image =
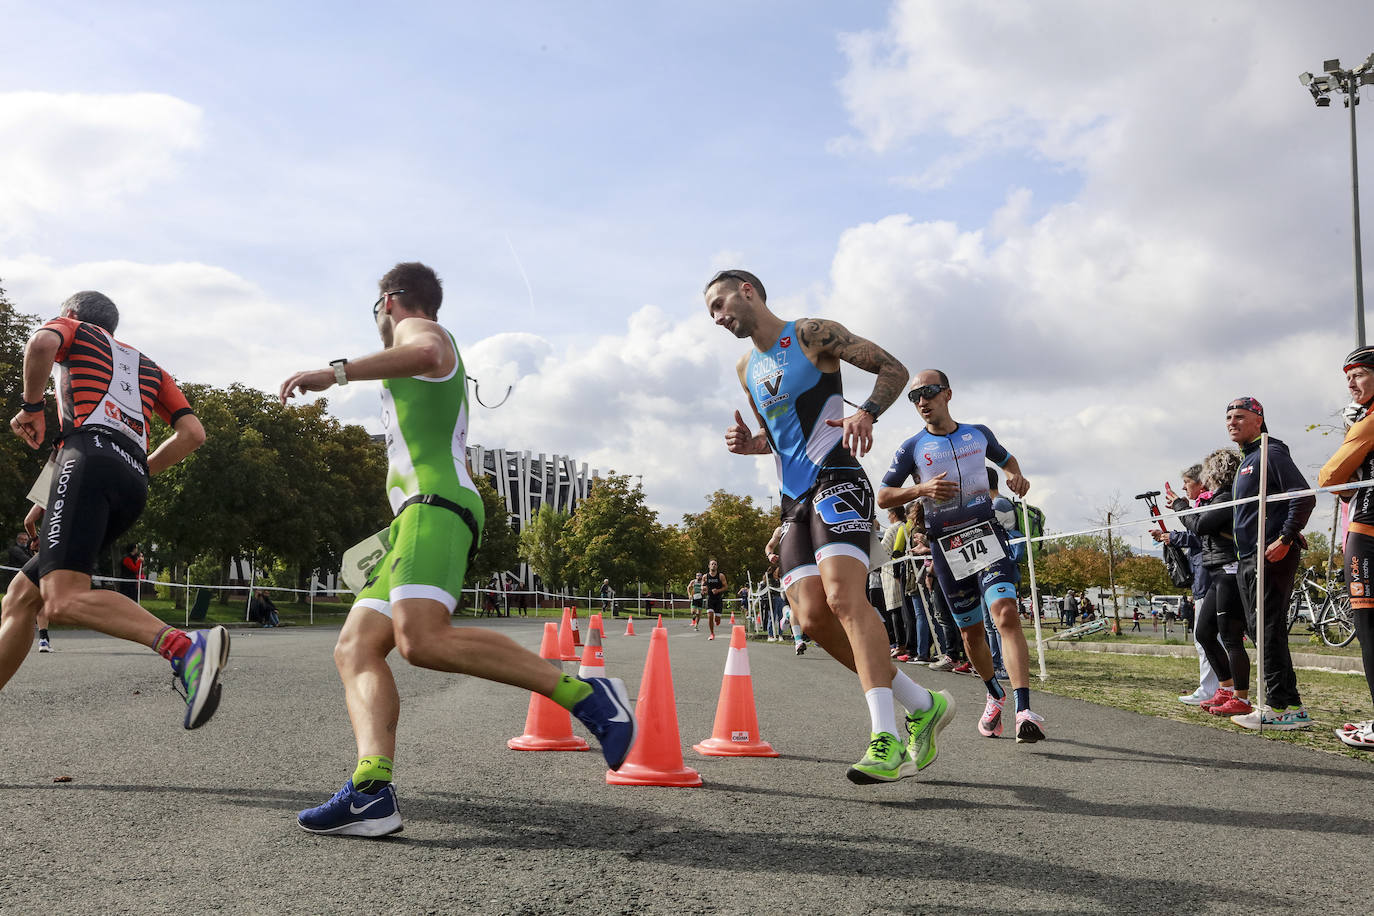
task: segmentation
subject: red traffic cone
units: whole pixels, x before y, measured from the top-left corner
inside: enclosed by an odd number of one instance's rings
[[[645,785],[679,787],[693,787],[703,785],[700,773],[684,766],[681,748],[681,739],[676,711],[666,629],[655,627],[651,633],[651,641],[635,710],[638,733],[630,754],[619,770],[607,771],[606,782],[613,785]]]
[[[588,641],[585,647],[578,673],[578,678],[599,677],[606,677],[606,672],[601,634],[598,630],[589,628]]]
[[[590,615],[588,627],[589,637],[591,632],[599,632],[604,640],[605,634],[603,621],[600,613],[594,613]]]
[[[510,749],[529,751],[589,751],[589,745],[580,737],[573,735],[570,713],[552,700],[538,693],[531,693],[524,734],[508,740],[507,744]],[[554,623],[548,622],[545,626],[539,655],[561,669],[558,629]]]
[[[571,627],[574,647],[579,648],[583,646],[583,642],[581,636],[577,609],[575,606],[571,608]]]
[[[562,661],[578,661],[579,657],[576,652],[576,647],[574,643],[574,634],[575,620],[572,607],[565,607],[562,620],[558,634],[559,640],[558,645]]]
[[[734,626],[711,738],[693,746],[698,753],[713,756],[739,756],[776,757],[780,754],[760,738],[747,652],[744,626]]]
[[[628,618],[627,623],[626,630],[624,636],[636,636],[633,623],[633,618]]]

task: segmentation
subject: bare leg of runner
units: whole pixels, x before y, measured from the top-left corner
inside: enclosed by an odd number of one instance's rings
[[[1027,641],[1019,617],[1015,601],[1008,598],[995,600],[989,610],[1002,637],[1003,656],[1009,681],[1014,688],[1025,688],[1029,686],[1029,654]]]
[[[4,596],[0,611],[0,688],[4,687],[21,666],[32,646],[35,622],[42,605],[42,599],[37,587],[23,574],[17,574]]]

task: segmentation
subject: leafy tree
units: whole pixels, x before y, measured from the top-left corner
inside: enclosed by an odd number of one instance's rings
[[[684,515],[683,526],[693,571],[704,571],[709,559],[714,557],[730,582],[732,591],[750,575],[756,582],[766,572],[767,564],[763,551],[778,523],[777,516],[756,505],[752,498],[717,490],[709,498],[708,506],[702,513]]]
[[[7,429],[0,433],[0,514],[0,518],[8,519],[8,526],[17,531],[30,506],[25,497],[50,453],[47,449],[31,449]],[[22,398],[22,364],[25,344],[38,323],[38,317],[19,312],[0,288],[0,381],[0,409],[6,422],[18,412]],[[53,399],[47,399],[47,426],[50,431],[57,429],[57,415]]]
[[[1129,556],[1118,561],[1115,569],[1117,585],[1128,592],[1133,591],[1151,595],[1162,594],[1183,594],[1189,589],[1174,586],[1169,578],[1162,559],[1152,556]]]
[[[1068,589],[1080,592],[1088,587],[1105,584],[1108,580],[1108,558],[1106,552],[1086,547],[1070,547],[1056,550],[1050,553],[1042,560],[1037,560],[1037,580],[1050,591],[1061,592]]]
[[[546,504],[542,506],[519,536],[519,555],[543,581],[545,588],[556,589],[569,583],[570,558],[563,540],[565,532],[571,521],[571,515]]]
[[[597,481],[586,498],[580,502],[562,538],[564,549],[570,558],[570,573],[580,590],[594,589],[605,577],[619,591],[626,590],[640,582],[653,580],[661,569],[664,544],[663,529],[645,504],[642,486],[631,486],[629,476],[612,473]]]
[[[519,562],[519,538],[509,522],[509,514],[505,503],[489,480],[484,476],[476,479],[475,483],[483,502],[485,518],[482,542],[467,571],[466,584],[472,585],[486,583],[494,573],[513,569]]]

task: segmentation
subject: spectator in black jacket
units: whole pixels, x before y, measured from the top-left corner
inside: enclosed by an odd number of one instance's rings
[[[1189,525],[1182,530],[1166,532],[1153,528],[1150,533],[1156,542],[1167,539],[1169,544],[1184,550],[1189,558],[1192,574],[1191,592],[1195,600],[1200,603],[1208,590],[1209,574],[1202,560],[1203,545]],[[1199,658],[1199,685],[1192,693],[1178,697],[1179,701],[1188,705],[1199,705],[1214,697],[1220,685],[1219,678],[1210,661],[1210,655],[1198,639],[1194,622],[1195,648]],[[1190,501],[1197,505],[1206,491],[1201,481],[1202,465],[1194,464],[1181,473],[1186,498],[1177,494],[1169,483],[1165,482],[1165,493],[1172,511],[1181,511],[1190,508]],[[1219,642],[1216,648],[1220,651]]]
[[[1257,544],[1259,511],[1257,502],[1234,506],[1233,520],[1238,560],[1238,583],[1246,614],[1248,635],[1255,641],[1258,600],[1263,602],[1265,632],[1263,660],[1266,705],[1257,706],[1249,715],[1232,717],[1236,724],[1249,728],[1296,729],[1310,727],[1312,720],[1302,704],[1288,646],[1286,614],[1303,544],[1302,531],[1315,505],[1314,495],[1267,503],[1264,516],[1266,545]],[[1267,432],[1263,408],[1255,398],[1241,397],[1228,404],[1226,419],[1228,433],[1244,454],[1232,492],[1236,500],[1258,496],[1260,485],[1261,434]],[[1270,437],[1266,447],[1268,496],[1309,488],[1282,441]],[[1263,596],[1256,597],[1257,565],[1262,553],[1265,564],[1265,587]]]
[[[1222,504],[1219,508],[1180,519],[1202,546],[1197,560],[1208,572],[1208,587],[1203,599],[1197,604],[1194,628],[1195,639],[1203,648],[1220,684],[1213,696],[1201,704],[1201,708],[1216,715],[1243,715],[1253,711],[1249,698],[1250,661],[1244,646],[1246,623],[1237,583],[1237,562],[1233,529],[1233,509],[1225,504],[1232,499],[1232,485],[1243,456],[1233,449],[1220,449],[1209,455],[1202,466],[1201,479],[1206,490],[1198,500],[1199,505]]]

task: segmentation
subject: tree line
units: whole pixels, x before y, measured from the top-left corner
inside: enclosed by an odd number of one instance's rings
[[[342,423],[327,414],[327,398],[283,406],[276,396],[241,385],[180,384],[207,432],[207,442],[187,459],[152,480],[147,507],[137,526],[119,540],[142,544],[149,565],[176,580],[216,586],[234,561],[250,560],[265,584],[304,589],[314,571],[335,572],[347,547],[388,526],[392,518],[385,491],[386,449],[360,425]],[[485,476],[476,479],[487,515],[482,544],[467,572],[469,585],[485,584],[497,571],[514,570],[523,558],[551,589],[562,587],[585,593],[609,578],[619,593],[633,592],[640,583],[646,592],[679,591],[714,556],[732,580],[759,579],[766,568],[762,550],[777,520],[748,498],[717,491],[703,512],[684,517],[682,526],[661,524],[629,477],[615,474],[600,478],[573,518],[545,507],[520,536],[511,526],[505,504]],[[0,511],[16,532],[29,507],[25,496],[50,452],[29,449],[14,434],[0,436]],[[4,377],[3,406],[7,418],[19,411],[24,344],[41,319],[19,311],[0,289],[0,377]],[[155,420],[150,431],[152,449],[171,434],[170,428]],[[46,406],[49,430],[59,428],[54,398]]]

